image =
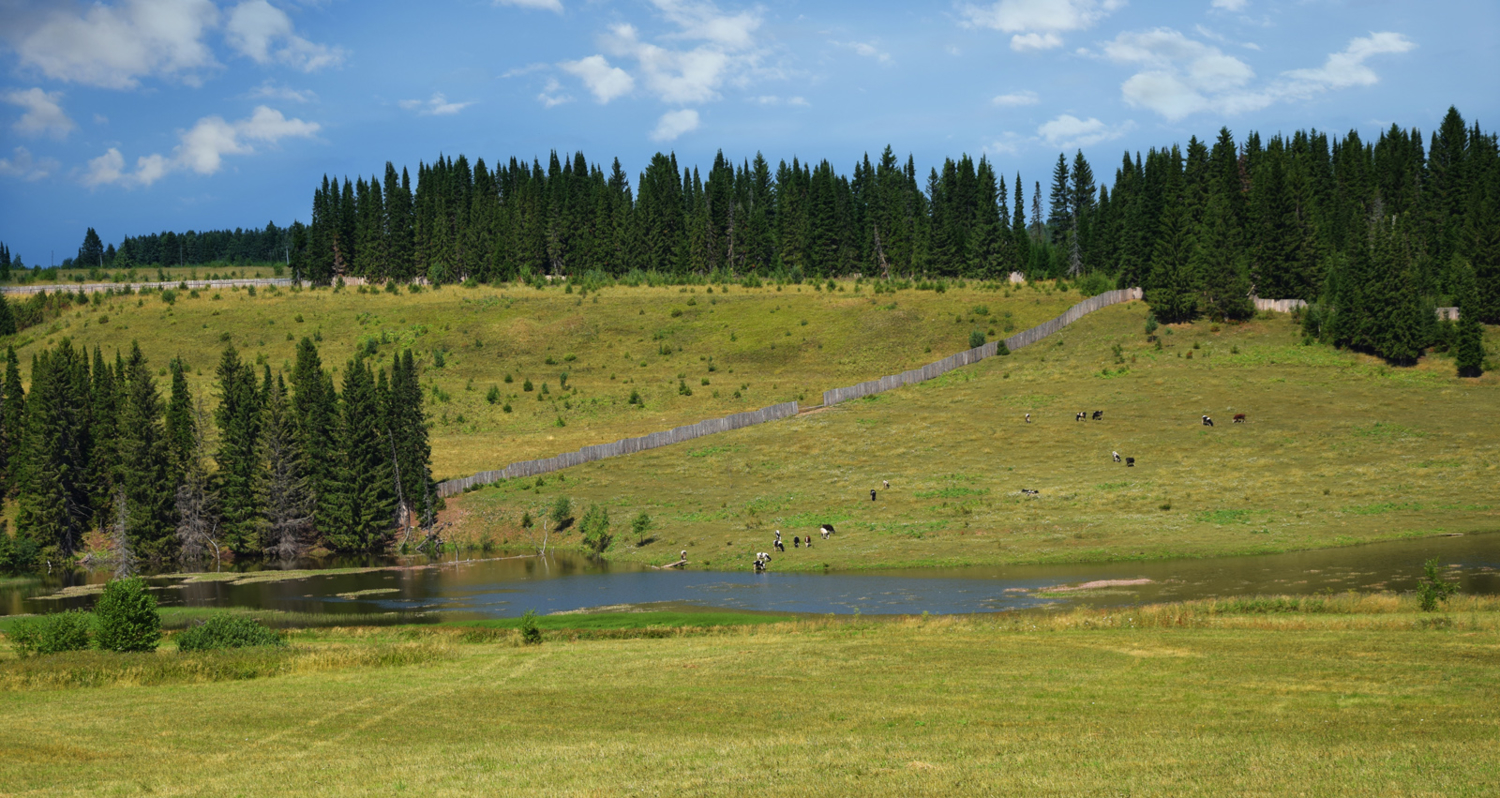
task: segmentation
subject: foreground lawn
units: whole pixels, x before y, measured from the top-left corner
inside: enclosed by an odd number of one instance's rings
[[[524,512],[538,519],[558,496],[608,507],[618,536],[607,557],[665,564],[687,549],[692,567],[748,568],[756,551],[769,551],[774,530],[782,530],[788,550],[773,563],[777,570],[1199,557],[1321,548],[1402,537],[1500,530],[1500,506],[1494,491],[1500,468],[1500,374],[1461,381],[1447,357],[1431,356],[1414,368],[1393,368],[1366,356],[1303,344],[1296,321],[1282,314],[1222,327],[1205,322],[1160,329],[1160,350],[1143,333],[1147,307],[1139,302],[1099,310],[1037,345],[909,387],[787,420],[563,471],[542,481],[517,479],[449,500],[460,538],[535,546],[541,533],[520,526]],[[791,537],[814,533],[820,523],[833,523],[839,532],[810,550],[792,548]],[[655,541],[641,547],[628,523],[642,510],[653,516]],[[1077,411],[1105,411],[1101,421],[1074,421]],[[1112,460],[1112,451],[1137,460],[1133,469]],[[568,530],[553,545],[577,545]],[[1248,424],[1231,423],[1235,413],[1247,413]]]
[[[433,470],[440,480],[787,401],[821,404],[821,391],[925,364],[967,347],[971,330],[1002,337],[1054,317],[1085,297],[1076,290],[1057,291],[1050,282],[1030,287],[970,287],[875,296],[870,285],[844,281],[839,291],[820,286],[712,287],[610,287],[584,297],[561,287],[447,287],[418,293],[321,289],[221,290],[178,294],[171,305],[159,294],[105,299],[12,337],[26,378],[33,353],[66,337],[90,350],[99,345],[108,357],[135,339],[164,379],[169,359],[181,355],[192,368],[192,389],[214,405],[214,370],[228,341],[247,359],[289,373],[300,338],[316,337],[325,367],[339,370],[358,351],[376,351],[376,363],[388,367],[392,352],[409,347],[418,358],[432,428]]]
[[[1133,613],[860,621],[808,621],[653,639],[570,640],[555,633],[538,648],[496,642],[435,642],[442,630],[423,630],[423,643],[389,643],[394,632],[322,632],[293,646],[310,651],[426,646],[417,664],[361,662],[246,681],[5,692],[0,703],[0,784],[7,793],[71,795],[387,795],[543,794],[554,795],[920,795],[929,794],[1494,795],[1500,788],[1500,650],[1492,603],[1446,614],[1439,628],[1403,608],[1372,615],[1211,616],[1203,609],[1149,608]]]

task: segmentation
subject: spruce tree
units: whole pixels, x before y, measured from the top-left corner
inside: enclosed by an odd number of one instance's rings
[[[166,429],[171,479],[174,487],[182,482],[187,471],[189,461],[194,455],[197,435],[194,405],[187,379],[187,364],[180,358],[175,358],[170,362],[171,388],[166,413]]]
[[[301,455],[300,459],[314,507],[314,528],[321,531],[331,526],[332,496],[328,488],[332,479],[335,460],[334,440],[337,424],[337,397],[330,377],[323,368],[317,348],[310,338],[304,337],[299,344],[291,379],[293,417]]]
[[[17,323],[12,309],[9,302],[5,297],[4,294],[0,294],[0,336],[14,335],[17,331]]]
[[[1459,377],[1478,377],[1483,374],[1484,360],[1483,327],[1480,318],[1480,301],[1473,270],[1466,262],[1459,261],[1454,270],[1455,284],[1455,295],[1458,301],[1459,313],[1454,350],[1457,373]]]
[[[200,400],[194,405],[191,425],[192,441],[190,449],[182,462],[183,474],[175,489],[176,535],[179,557],[188,562],[198,561],[211,552],[217,560],[220,553],[217,540],[220,532],[218,495],[211,480],[207,467],[208,453],[204,434],[210,420]]]
[[[364,360],[350,360],[345,371],[336,441],[337,460],[325,500],[331,510],[327,527],[321,530],[329,543],[337,550],[367,552],[382,549],[387,534],[395,525],[395,496],[389,440],[381,428],[382,414],[373,374]]]
[[[393,449],[393,466],[399,473],[399,499],[405,506],[399,509],[407,518],[407,523],[418,523],[424,526],[430,525],[434,511],[435,491],[430,474],[430,447],[426,420],[422,405],[422,392],[410,349],[393,358],[389,394],[385,409],[385,430]]]
[[[116,480],[126,503],[124,512],[126,535],[137,557],[160,561],[171,556],[173,545],[175,490],[171,474],[170,451],[160,394],[138,343],[134,343],[122,374],[121,406],[117,448],[119,456]]]
[[[5,376],[0,384],[0,501],[9,496],[14,489],[16,472],[21,463],[22,445],[26,419],[25,412],[25,392],[21,381],[18,358],[13,347],[7,347]]]
[[[66,338],[53,349],[41,351],[33,358],[20,465],[17,470],[18,494],[17,533],[63,556],[71,555],[80,545],[92,517],[87,470],[87,430],[89,411],[88,368],[86,359]]]
[[[233,552],[241,554],[258,551],[263,514],[256,488],[261,405],[261,393],[251,365],[241,361],[234,347],[229,345],[224,351],[217,372],[220,402],[215,412],[215,420],[219,433],[219,445],[216,453],[218,485],[222,516],[221,537]]]
[[[1246,259],[1243,252],[1235,245],[1235,236],[1229,200],[1221,194],[1215,193],[1209,197],[1196,237],[1191,262],[1191,270],[1199,282],[1200,310],[1214,319],[1247,319],[1253,315],[1254,307],[1248,296],[1249,284]]]
[[[1193,271],[1194,240],[1188,215],[1183,203],[1179,200],[1171,202],[1163,216],[1153,251],[1150,273],[1144,295],[1155,316],[1163,323],[1176,323],[1190,321],[1197,312],[1198,281]]]
[[[261,466],[257,472],[257,487],[260,503],[265,510],[266,520],[261,547],[267,555],[287,559],[297,556],[308,543],[313,522],[312,503],[302,465],[302,453],[296,438],[296,429],[284,381],[278,376],[266,402],[259,449]]]

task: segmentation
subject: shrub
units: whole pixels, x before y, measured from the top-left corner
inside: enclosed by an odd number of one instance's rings
[[[523,391],[530,392],[534,390],[534,386],[532,382],[528,379],[523,382]]]
[[[969,336],[969,348],[972,349],[983,346],[986,342],[985,334],[979,330],[972,330]]]
[[[536,621],[537,616],[534,610],[529,610],[521,617],[520,630],[523,643],[527,645],[536,645],[542,643],[542,635]]]
[[[0,520],[0,574],[20,574],[36,571],[39,560],[39,549],[35,541],[26,537],[8,535],[5,530],[5,523]]]
[[[554,523],[556,529],[560,530],[566,527],[573,519],[573,512],[570,500],[566,497],[560,496],[555,501],[551,509],[550,516]]]
[[[609,546],[612,541],[613,537],[610,527],[611,522],[606,508],[598,504],[591,504],[581,520],[580,527],[585,547],[596,554],[603,553]]]
[[[92,624],[92,617],[86,612],[74,610],[28,618],[18,619],[9,631],[9,638],[20,656],[58,653],[86,649],[90,643],[89,635]]]
[[[1437,611],[1439,602],[1446,602],[1458,588],[1457,584],[1444,578],[1439,569],[1439,563],[1437,558],[1431,558],[1424,563],[1424,572],[1422,577],[1419,581],[1417,591],[1422,611],[1429,612]]]
[[[638,541],[637,545],[644,545],[647,535],[653,524],[651,517],[645,511],[641,511],[632,522],[632,530]]]
[[[178,634],[176,640],[180,651],[195,651],[263,646],[285,646],[285,641],[282,635],[264,626],[255,619],[226,613],[218,613],[211,616],[201,623]]]
[[[486,397],[487,402],[492,405],[496,404],[500,398],[500,392],[497,386],[492,385],[487,392]]]
[[[96,643],[101,649],[125,652],[154,650],[159,643],[161,623],[156,598],[147,589],[144,581],[139,578],[113,580],[107,584],[95,607],[98,624]]]

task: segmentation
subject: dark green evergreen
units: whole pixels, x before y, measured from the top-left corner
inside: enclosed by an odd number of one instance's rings
[[[234,346],[225,348],[217,373],[220,401],[214,415],[219,437],[216,455],[218,489],[222,518],[219,537],[234,553],[250,553],[260,551],[260,535],[264,519],[263,509],[256,487],[259,468],[258,447],[261,423],[262,395],[251,365],[241,361]]]

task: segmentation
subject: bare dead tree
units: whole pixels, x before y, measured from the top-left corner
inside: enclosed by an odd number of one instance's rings
[[[126,498],[123,487],[118,487],[114,496],[115,520],[111,528],[111,543],[115,556],[115,578],[124,578],[134,575],[137,569],[137,562],[128,536]]]

